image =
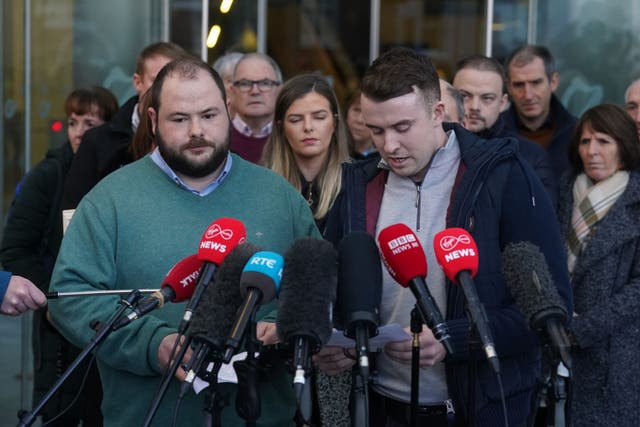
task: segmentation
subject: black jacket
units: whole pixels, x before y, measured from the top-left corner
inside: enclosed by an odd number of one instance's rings
[[[64,186],[62,202],[62,209],[75,209],[82,198],[104,177],[132,160],[128,151],[132,141],[133,135],[131,120],[134,109],[138,101],[138,96],[134,96],[123,105],[109,122],[87,131],[83,137],[82,142],[74,158]]]
[[[567,172],[571,170],[569,159],[569,144],[575,129],[577,118],[570,114],[559,101],[555,95],[551,96],[549,118],[555,125],[556,130],[546,151],[547,151],[551,165],[555,175],[556,183],[560,182],[561,177]],[[514,133],[518,133],[518,129],[519,119],[513,102],[509,109],[502,113],[500,117],[504,120],[505,129]]]
[[[18,193],[15,197],[10,208],[0,250],[0,260],[5,268],[15,274],[28,278],[42,290],[47,291],[52,270],[62,238],[62,219],[60,205],[63,184],[73,158],[73,152],[68,142],[61,147],[49,150],[45,158],[26,175]]]
[[[506,128],[505,121],[503,116],[499,116],[494,125],[490,128],[478,133],[478,136],[486,139],[501,138],[509,137],[514,138],[519,142],[519,151],[532,167],[540,179],[548,194],[551,199],[554,210],[557,206],[558,195],[557,192],[557,181],[547,153],[541,146],[534,142],[526,139],[522,137],[518,134]]]

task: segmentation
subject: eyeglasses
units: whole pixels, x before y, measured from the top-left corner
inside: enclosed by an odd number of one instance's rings
[[[233,82],[233,86],[237,88],[242,92],[247,92],[251,91],[254,85],[258,85],[257,86],[260,92],[266,92],[270,91],[275,87],[280,85],[280,82],[268,79],[256,80],[251,80],[244,79]]]

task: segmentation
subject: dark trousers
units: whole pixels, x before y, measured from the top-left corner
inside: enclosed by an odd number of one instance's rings
[[[370,423],[371,427],[406,427],[410,426],[411,414],[411,404],[402,402],[383,396],[371,390],[369,397],[370,409]],[[455,426],[455,414],[449,411],[446,403],[432,405],[423,405],[418,407],[417,426],[436,427],[450,427]]]

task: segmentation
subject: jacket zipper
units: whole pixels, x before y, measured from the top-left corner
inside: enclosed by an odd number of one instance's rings
[[[421,189],[423,180],[419,182],[414,183],[416,187],[416,201],[415,199],[416,212],[417,216],[416,217],[416,232],[421,230],[420,229],[421,205]]]

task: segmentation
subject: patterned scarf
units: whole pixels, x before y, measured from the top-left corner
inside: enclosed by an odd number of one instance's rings
[[[571,225],[567,238],[569,272],[572,273],[578,258],[586,245],[588,237],[594,232],[596,224],[603,218],[625,190],[629,180],[629,173],[625,171],[618,171],[609,178],[594,184],[586,174],[582,173],[577,177],[573,187],[573,196],[574,204]]]

